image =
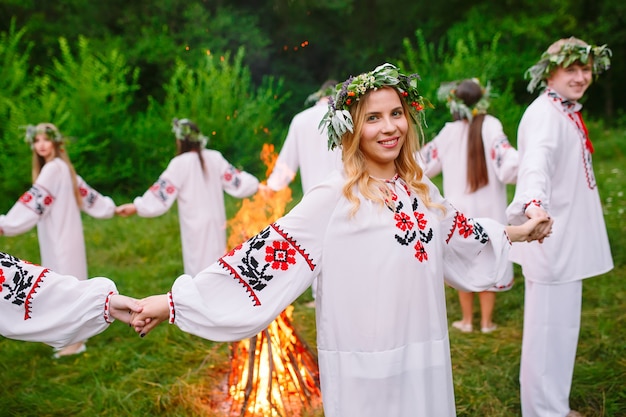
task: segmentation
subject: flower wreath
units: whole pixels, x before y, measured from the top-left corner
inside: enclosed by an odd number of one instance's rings
[[[470,122],[472,121],[473,117],[479,114],[486,114],[490,105],[491,91],[491,86],[489,82],[487,82],[486,86],[482,86],[478,78],[472,78],[471,81],[475,82],[481,89],[482,95],[478,102],[477,102],[469,108],[463,100],[456,95],[456,90],[458,86],[462,81],[455,81],[441,84],[437,92],[438,101],[445,102],[451,113],[452,114],[458,114],[461,119],[466,119]]]
[[[592,66],[594,75],[597,76],[610,68],[610,59],[612,55],[612,51],[608,48],[606,44],[601,46],[583,45],[575,43],[576,39],[572,37],[567,39],[556,53],[550,53],[549,50],[543,53],[540,60],[526,71],[525,78],[531,78],[526,90],[531,93],[539,86],[543,87],[547,86],[546,80],[554,69],[560,65],[565,68],[578,61],[585,65],[591,56],[593,62]]]
[[[335,91],[335,86],[331,86],[324,89],[321,89],[309,95],[306,99],[304,103],[305,106],[311,106],[316,103],[321,99],[324,97],[329,97],[333,95]]]
[[[174,118],[172,121],[172,131],[175,135],[175,139],[183,141],[185,140],[193,142],[200,142],[201,147],[204,148],[209,141],[208,137],[205,136],[200,132],[193,131],[190,124],[191,120],[185,118],[183,119]]]
[[[369,90],[374,90],[386,86],[391,86],[398,90],[411,109],[411,116],[417,125],[425,119],[422,111],[426,105],[431,105],[419,93],[417,89],[417,83],[420,78],[418,74],[405,75],[399,72],[398,68],[388,62],[377,67],[373,71],[361,74],[355,77],[352,76],[342,83],[335,86],[335,94],[329,99],[329,110],[321,121],[319,126],[320,130],[326,127],[329,140],[328,145],[331,150],[341,145],[342,136],[348,131],[353,132],[354,125],[352,117],[349,111],[350,106],[356,102]]]
[[[37,134],[45,134],[48,138],[54,142],[62,143],[64,139],[62,135],[59,131],[48,124],[32,125],[28,125],[19,127],[25,130],[25,142],[29,143],[32,149],[34,146],[34,141]]]

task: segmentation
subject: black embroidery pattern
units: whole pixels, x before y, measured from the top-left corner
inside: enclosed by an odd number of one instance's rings
[[[0,282],[0,295],[2,299],[18,306],[24,306],[24,320],[31,318],[31,303],[32,297],[41,283],[48,271],[48,269],[36,266],[20,260],[8,254],[0,252]],[[4,275],[5,271],[9,271],[14,269],[15,273],[8,277]]]
[[[35,184],[31,186],[31,188],[20,197],[20,202],[40,216],[44,214],[47,208],[53,203],[54,199],[51,194],[41,187]]]
[[[242,181],[239,174],[240,174],[240,170],[237,169],[231,165],[230,165],[224,173],[223,176],[224,180],[228,183],[231,183],[235,188],[239,188],[242,182]]]
[[[177,188],[170,182],[166,179],[160,178],[150,187],[150,190],[155,196],[158,200],[164,203],[168,201],[175,192]]]
[[[471,236],[476,240],[483,244],[487,243],[489,240],[489,236],[484,230],[483,226],[477,223],[475,223],[473,219],[468,219],[461,213],[457,211],[454,218],[453,225],[447,238],[446,243],[448,243],[452,237],[456,229],[459,235],[467,239]]]
[[[263,290],[274,277],[276,271],[286,271],[298,262],[297,254],[301,255],[312,271],[315,267],[310,258],[278,225],[274,223],[247,241],[245,245],[240,245],[233,249],[218,261],[221,266],[229,271],[232,276],[240,282],[253,300],[255,306],[262,305],[256,293]],[[244,251],[239,262],[233,262],[234,267],[228,262],[228,258],[232,258],[243,249]],[[284,240],[269,239],[273,230],[280,234]]]
[[[491,157],[495,162],[497,167],[500,168],[503,163],[504,155],[507,150],[511,148],[511,145],[506,137],[503,137],[495,142],[491,150]]]
[[[96,202],[98,198],[98,194],[92,189],[85,184],[83,182],[79,187],[79,192],[81,196],[83,201],[83,205],[87,208],[93,207]]]
[[[394,235],[395,240],[400,244],[404,246],[408,246],[415,241],[414,250],[415,248],[415,257],[421,262],[428,260],[428,255],[424,245],[429,243],[433,237],[433,229],[427,226],[427,221],[423,212],[418,211],[419,206],[419,202],[416,197],[412,197],[412,216],[403,210],[405,205],[400,201],[398,203],[398,198],[396,193],[391,190],[393,204],[387,204],[387,206],[394,214],[395,227],[401,232]],[[402,184],[410,197],[412,195],[404,183]]]

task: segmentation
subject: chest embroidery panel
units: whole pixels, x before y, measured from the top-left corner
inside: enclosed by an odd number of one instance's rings
[[[428,222],[423,205],[412,193],[404,183],[402,184],[411,201],[411,207],[407,208],[403,202],[398,200],[398,196],[393,189],[390,189],[392,202],[386,202],[387,207],[393,214],[396,228],[394,237],[396,242],[403,246],[408,246],[412,244],[415,251],[414,256],[420,262],[424,262],[428,260],[428,244],[432,241],[434,232],[432,227]],[[454,217],[451,228],[446,239],[447,245],[453,237],[455,233],[463,239],[473,239],[478,241],[484,245],[489,241],[489,237],[482,226],[471,219],[467,219],[462,213],[456,211]]]
[[[255,307],[262,304],[257,294],[270,285],[273,279],[282,274],[287,274],[295,266],[305,265],[312,272],[316,266],[306,251],[277,223],[273,223],[248,241],[234,248],[218,260],[219,265],[224,269],[236,280],[240,283]]]

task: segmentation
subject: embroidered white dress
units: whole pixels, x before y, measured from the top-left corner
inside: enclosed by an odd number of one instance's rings
[[[427,143],[421,150],[422,164],[426,176],[433,177],[443,172],[443,194],[459,211],[470,217],[488,217],[496,220],[501,223],[506,224],[506,210],[508,203],[506,185],[516,183],[519,159],[517,150],[511,146],[503,130],[501,122],[491,115],[485,115],[482,127],[482,134],[488,177],[488,184],[473,192],[469,192],[467,178],[467,163],[469,124],[462,120],[447,123],[434,139]],[[513,282],[513,271],[512,264],[508,265],[507,275],[510,280],[509,284],[501,288],[492,289],[499,290],[509,289]]]
[[[593,170],[590,144],[579,112],[582,106],[578,103],[567,102],[551,89],[547,89],[528,107],[521,120],[518,133],[518,146],[521,162],[515,196],[507,211],[509,221],[514,225],[526,221],[525,210],[530,204],[540,204],[554,220],[551,236],[541,244],[535,242],[514,244],[511,257],[514,262],[521,264],[525,278],[544,284],[552,284],[570,282],[602,274],[614,268],[601,204]]]
[[[224,203],[224,192],[238,198],[250,196],[258,190],[258,180],[252,175],[234,168],[218,151],[205,149],[202,152],[207,173],[203,174],[198,155],[194,152],[186,152],[173,158],[153,186],[146,191],[143,196],[134,199],[138,216],[151,217],[159,216],[167,212],[176,200],[178,201],[178,213],[181,235],[184,270],[186,274],[195,275],[222,256],[226,250],[226,215]]]
[[[267,186],[276,191],[281,190],[291,182],[299,169],[304,194],[313,186],[323,181],[332,171],[342,168],[341,153],[340,149],[329,150],[326,130],[320,131],[318,127],[321,121],[328,110],[328,102],[320,101],[313,106],[299,113],[292,119],[287,136],[279,154],[274,168],[267,181]]]
[[[184,331],[212,340],[231,341],[251,337],[263,329],[284,309],[309,287],[317,275],[319,280],[316,313],[320,373],[325,416],[330,417],[410,417],[455,416],[455,409],[444,288],[444,273],[452,286],[470,291],[482,291],[497,283],[505,271],[510,243],[502,225],[488,219],[478,220],[467,219],[443,199],[436,187],[429,182],[433,200],[446,206],[447,214],[428,208],[399,180],[387,183],[393,193],[394,210],[362,199],[360,209],[352,219],[349,215],[352,205],[341,194],[346,179],[336,171],[327,180],[311,189],[289,213],[194,277],[183,275],[176,280],[171,290],[172,310],[170,320]]]
[[[0,334],[4,337],[24,341],[41,342],[60,348],[89,338],[104,331],[113,320],[108,313],[108,303],[110,295],[118,293],[115,284],[107,278],[93,278],[86,280],[80,280],[73,276],[59,274],[41,266],[22,261],[8,254],[0,252]]]
[[[75,199],[69,166],[62,159],[56,158],[43,166],[39,176],[29,191],[25,192],[5,216],[0,216],[0,226],[8,237],[26,232],[37,224],[38,237],[41,256],[41,264],[59,273],[75,276],[80,279],[87,279],[87,263],[81,213]],[[95,218],[112,218],[115,212],[115,204],[111,198],[103,196],[88,185],[81,177],[77,176],[79,190],[83,200],[82,211]]]

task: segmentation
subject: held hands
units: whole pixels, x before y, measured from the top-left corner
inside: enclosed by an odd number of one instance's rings
[[[127,203],[129,204],[124,204],[116,207],[115,212],[116,215],[123,217],[127,217],[133,215],[137,213],[137,209],[133,203]]]
[[[119,294],[115,294],[110,297],[109,306],[110,311],[110,315],[117,320],[121,321],[129,325],[134,314],[141,313],[142,308],[135,299]]]
[[[167,294],[162,294],[148,297],[138,301],[138,305],[142,308],[142,310],[133,314],[130,324],[139,335],[143,337],[156,327],[160,323],[169,319],[169,311],[168,298]]]
[[[531,218],[521,225],[517,226],[506,226],[506,230],[510,240],[513,242],[524,242],[522,241],[530,242],[536,240],[542,243],[544,239],[550,235],[552,230],[553,219],[547,216],[547,212],[545,217],[539,216]]]

